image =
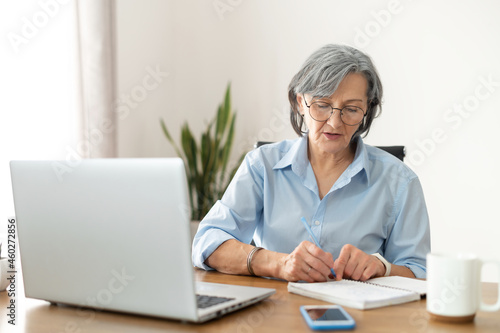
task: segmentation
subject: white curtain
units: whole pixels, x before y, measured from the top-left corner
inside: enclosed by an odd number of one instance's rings
[[[76,11],[77,35],[79,50],[79,90],[81,122],[79,149],[82,158],[116,157],[117,150],[116,143],[116,118],[114,110],[116,90],[115,77],[115,35],[114,31],[115,23],[114,17],[115,13],[114,0],[77,0]]]

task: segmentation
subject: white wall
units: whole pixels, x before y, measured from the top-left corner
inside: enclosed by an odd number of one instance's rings
[[[76,100],[75,95],[76,72],[74,16],[74,2],[65,3],[51,2],[51,6],[42,6],[47,3],[33,0],[0,1],[0,72],[0,241],[4,241],[4,252],[7,236],[7,218],[15,215],[13,204],[9,165],[9,160],[22,159],[65,159],[69,150],[75,149],[77,134]]]
[[[296,137],[287,121],[287,87],[291,78],[308,55],[325,43],[344,43],[359,47],[371,55],[379,69],[385,88],[383,116],[376,120],[366,142],[375,145],[403,144],[407,146],[407,162],[419,175],[423,184],[431,220],[433,251],[472,251],[486,258],[500,258],[500,220],[496,208],[500,178],[496,170],[499,150],[494,133],[500,122],[500,47],[498,41],[500,3],[493,1],[457,2],[453,1],[330,1],[240,0],[201,1],[122,0],[117,3],[119,91],[126,94],[135,92],[140,101],[120,123],[119,138],[119,156],[175,156],[174,151],[162,136],[158,121],[159,116],[166,118],[175,138],[179,137],[179,127],[186,119],[198,132],[214,114],[228,81],[232,82],[234,104],[238,113],[236,147],[238,151],[249,150],[256,140],[277,140]],[[168,73],[145,97],[139,94],[141,82],[147,75],[146,67],[156,67]],[[495,273],[487,269],[487,280],[495,279]]]

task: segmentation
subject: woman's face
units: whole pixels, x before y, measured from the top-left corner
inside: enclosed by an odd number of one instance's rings
[[[308,134],[310,149],[314,153],[328,153],[334,155],[341,155],[348,152],[349,144],[352,137],[360,125],[352,126],[345,125],[342,121],[340,115],[340,110],[333,110],[333,115],[326,121],[319,122],[311,118],[309,111],[306,104],[310,106],[313,102],[319,101],[329,103],[332,107],[341,109],[347,106],[355,106],[360,108],[366,112],[368,99],[367,94],[368,83],[364,76],[359,73],[351,73],[344,78],[333,95],[325,98],[315,98],[314,96],[306,94],[298,94],[297,99],[299,106],[299,112],[304,116],[304,120],[309,130]]]

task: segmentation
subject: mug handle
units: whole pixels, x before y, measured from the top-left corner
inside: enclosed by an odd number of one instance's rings
[[[488,311],[491,312],[496,311],[500,309],[500,283],[498,283],[498,293],[497,300],[496,304],[487,304],[483,302],[482,297],[480,300],[480,310],[484,311]],[[499,275],[500,273],[500,262],[492,261],[483,261],[485,262],[481,262],[481,267],[485,264],[492,264],[496,266],[498,270]]]

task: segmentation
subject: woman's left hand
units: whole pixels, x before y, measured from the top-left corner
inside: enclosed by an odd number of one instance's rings
[[[377,258],[364,252],[352,245],[347,244],[342,247],[338,258],[334,261],[334,268],[336,275],[336,279],[339,280],[343,278],[347,278],[355,280],[365,281],[374,277],[384,276],[386,269],[383,263]]]

